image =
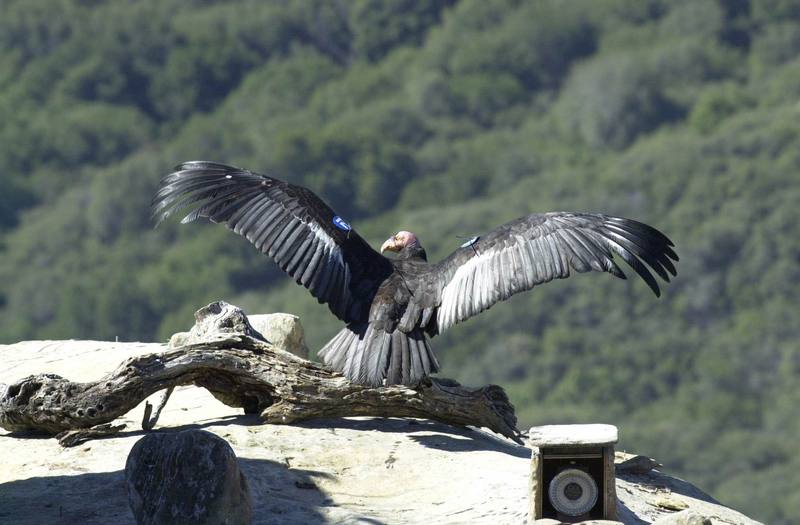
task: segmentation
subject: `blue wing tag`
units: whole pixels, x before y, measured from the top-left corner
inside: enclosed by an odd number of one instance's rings
[[[339,229],[348,232],[352,230],[352,228],[349,223],[345,221],[345,220],[338,216],[334,216],[332,220],[333,224]]]
[[[467,247],[471,246],[477,242],[480,238],[480,236],[476,236],[471,238],[462,244],[460,247]]]

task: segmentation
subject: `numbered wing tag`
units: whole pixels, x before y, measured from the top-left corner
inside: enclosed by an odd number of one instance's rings
[[[332,220],[333,224],[339,229],[348,232],[352,230],[351,225],[339,216],[334,216]]]
[[[465,248],[463,247],[468,247],[474,245],[480,238],[480,236],[476,236],[471,238],[462,244],[460,247]]]

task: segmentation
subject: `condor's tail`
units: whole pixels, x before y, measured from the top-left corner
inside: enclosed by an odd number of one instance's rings
[[[333,369],[341,372],[353,382],[373,386],[400,384],[416,387],[426,376],[439,370],[439,364],[422,330],[418,328],[406,333],[396,329],[390,333],[380,329],[374,329],[370,323],[349,324],[324,346],[318,353],[319,358]]]

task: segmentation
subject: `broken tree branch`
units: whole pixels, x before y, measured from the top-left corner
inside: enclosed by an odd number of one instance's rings
[[[101,437],[114,436],[126,428],[125,424],[114,425],[110,423],[106,423],[90,428],[71,430],[67,430],[59,433],[55,436],[61,446],[66,447],[71,447],[79,445],[87,441]]]
[[[144,422],[145,430],[152,428],[171,391],[177,386],[192,384],[209,390],[217,399],[230,406],[243,408],[246,413],[259,413],[265,422],[283,424],[324,417],[365,416],[427,418],[451,424],[484,427],[519,442],[514,410],[502,388],[493,385],[477,388],[463,387],[453,380],[431,379],[416,388],[402,386],[372,387],[352,383],[340,374],[275,347],[269,343],[225,328],[235,326],[236,330],[248,331],[237,316],[247,317],[237,308],[223,303],[213,303],[197,313],[198,324],[208,319],[223,327],[207,339],[162,352],[130,358],[99,381],[84,383],[72,382],[55,374],[41,374],[28,377],[0,391],[0,427],[10,431],[35,431],[53,434],[95,427],[110,422],[126,413],[156,391],[166,390],[154,416],[147,415]],[[238,324],[230,322],[232,316],[239,320]]]
[[[155,426],[159,418],[161,413],[173,391],[175,387],[171,387],[162,392],[162,393],[153,415],[153,406],[148,402],[146,402],[142,423],[142,429],[146,431],[152,430]]]
[[[321,417],[364,416],[394,416],[427,418],[453,424],[486,427],[509,438],[517,439],[516,420],[511,405],[501,387],[466,388],[450,381],[434,380],[415,389],[401,386],[369,387],[352,383],[342,376],[288,353],[271,348],[269,344],[244,336],[233,336],[212,342],[196,343],[161,353],[131,358],[101,380],[89,383],[75,383],[56,375],[44,374],[29,377],[8,387],[0,403],[0,426],[11,431],[30,430],[54,433],[108,423],[125,414],[154,392],[179,386],[193,384],[204,387],[229,406],[240,407],[249,413],[258,413],[268,423],[289,423]]]

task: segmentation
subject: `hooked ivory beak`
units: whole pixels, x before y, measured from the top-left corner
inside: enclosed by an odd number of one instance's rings
[[[381,249],[381,253],[383,253],[387,251],[398,251],[395,238],[394,236],[393,236],[389,238],[382,244]]]

